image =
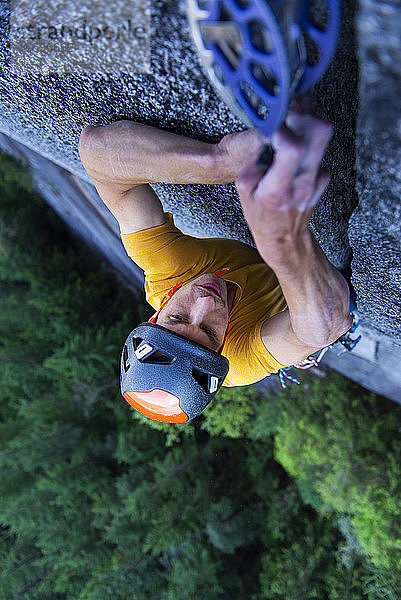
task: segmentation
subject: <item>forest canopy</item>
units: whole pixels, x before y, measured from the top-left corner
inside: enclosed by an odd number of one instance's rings
[[[254,387],[221,389],[203,415],[188,424],[168,425],[146,419],[126,403],[119,392],[119,356],[129,330],[152,314],[150,306],[135,305],[134,300],[102,266],[101,261],[71,235],[62,222],[33,189],[29,169],[8,155],[0,154],[0,422],[1,438],[0,461],[0,597],[5,600],[209,600],[231,598],[235,600],[391,600],[400,599],[401,565],[401,406],[369,392],[331,371],[322,379],[309,376],[302,386],[292,386],[275,395]]]

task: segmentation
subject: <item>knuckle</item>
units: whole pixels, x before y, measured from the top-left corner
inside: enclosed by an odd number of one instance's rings
[[[268,204],[270,209],[277,209],[282,211],[287,209],[291,206],[292,202],[292,191],[286,188],[284,188],[280,190],[274,190],[270,191],[268,199]]]

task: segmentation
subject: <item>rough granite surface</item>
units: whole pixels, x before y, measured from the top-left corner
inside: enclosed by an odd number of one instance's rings
[[[401,61],[396,21],[400,13],[399,3],[362,0],[357,14],[354,0],[343,2],[343,25],[336,55],[329,69],[315,88],[318,115],[333,122],[335,132],[326,156],[325,165],[331,171],[332,180],[311,221],[311,228],[329,259],[337,268],[344,268],[352,258],[353,277],[361,318],[382,332],[401,341],[400,314],[400,260],[399,141],[401,134],[398,106],[401,100],[399,72]],[[83,126],[106,124],[118,119],[130,119],[210,142],[216,142],[226,133],[245,129],[243,125],[217,96],[202,71],[189,31],[185,0],[153,0],[151,4],[151,74],[128,72],[105,73],[101,52],[91,74],[41,74],[11,72],[7,39],[8,2],[0,2],[0,130],[89,182],[78,155],[78,138]],[[253,244],[234,186],[175,186],[158,183],[155,187],[165,208],[176,215],[176,223],[188,233],[202,237],[231,237]],[[116,0],[113,6],[115,14],[127,6],[127,0]],[[361,91],[358,95],[358,57],[361,64]],[[384,27],[391,34],[389,43],[379,32]],[[386,93],[381,84],[382,76],[388,84]],[[357,54],[356,33],[359,32],[359,49]]]
[[[387,332],[397,340],[401,341],[401,2],[397,0],[382,2],[374,0],[361,0],[358,15],[360,82],[360,100],[357,123],[356,147],[357,151],[357,189],[359,204],[350,219],[349,237],[353,252],[352,268],[354,285],[358,292],[358,307],[366,325],[378,332]]]

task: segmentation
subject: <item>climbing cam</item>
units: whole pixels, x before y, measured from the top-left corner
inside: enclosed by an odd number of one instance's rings
[[[258,127],[267,138],[280,126],[284,118],[292,95],[304,92],[312,87],[325,71],[334,53],[338,35],[340,16],[339,0],[187,0],[188,17],[192,33],[201,62],[210,81],[221,98],[248,127]]]

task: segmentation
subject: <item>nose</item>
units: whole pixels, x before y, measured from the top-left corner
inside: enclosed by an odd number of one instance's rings
[[[198,297],[195,302],[192,306],[191,314],[192,320],[192,324],[197,325],[201,324],[207,314],[211,312],[215,309],[215,300],[213,296],[210,295],[206,296]]]

